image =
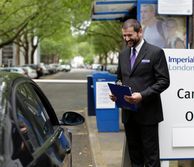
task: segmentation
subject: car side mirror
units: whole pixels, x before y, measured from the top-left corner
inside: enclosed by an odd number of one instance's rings
[[[62,117],[61,121],[60,119],[60,124],[63,125],[72,126],[79,125],[85,122],[85,118],[80,114],[75,112],[69,111],[67,112],[65,112]]]

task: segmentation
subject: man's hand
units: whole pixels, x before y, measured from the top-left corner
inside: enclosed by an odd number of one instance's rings
[[[142,99],[142,97],[140,93],[136,92],[135,92],[131,95],[133,96],[129,96],[125,95],[124,97],[125,101],[127,101],[129,103],[134,104],[138,104]]]
[[[117,96],[115,96],[111,94],[110,96],[109,94],[110,99],[115,102],[117,100],[116,97]]]

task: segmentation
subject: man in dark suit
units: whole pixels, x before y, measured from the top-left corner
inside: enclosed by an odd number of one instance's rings
[[[132,90],[132,96],[124,96],[124,99],[128,102],[136,105],[136,111],[131,110],[123,108],[122,111],[122,121],[124,124],[129,153],[130,158],[132,167],[160,167],[159,149],[158,128],[158,123],[163,120],[162,104],[161,103],[160,93],[167,89],[170,83],[169,78],[169,73],[165,56],[164,51],[160,48],[156,46],[150,44],[146,42],[143,38],[142,32],[142,28],[140,24],[137,20],[133,19],[126,20],[123,25],[122,30],[123,37],[126,43],[127,47],[122,50],[119,56],[118,73],[118,78],[122,83],[124,85],[130,86]],[[135,53],[135,59],[136,57],[134,64],[131,64],[131,60]],[[116,99],[114,95],[110,95],[110,98],[115,101]]]

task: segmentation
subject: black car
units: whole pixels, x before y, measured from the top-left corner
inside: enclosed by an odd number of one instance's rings
[[[62,127],[62,125],[77,125],[84,122],[84,117],[77,113],[73,112],[65,112],[63,115],[61,120],[58,119],[54,110],[46,97],[37,84],[30,79],[18,74],[0,72],[0,167],[67,167],[71,167],[71,134],[66,127]]]

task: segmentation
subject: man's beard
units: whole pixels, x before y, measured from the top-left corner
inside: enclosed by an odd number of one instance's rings
[[[138,41],[139,40],[133,40],[129,41],[126,41],[126,45],[129,47],[135,47],[137,45]]]

